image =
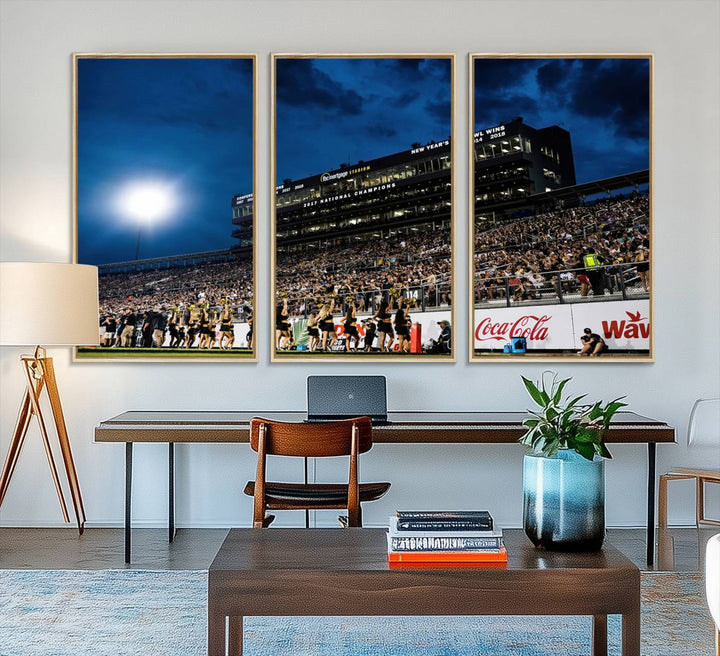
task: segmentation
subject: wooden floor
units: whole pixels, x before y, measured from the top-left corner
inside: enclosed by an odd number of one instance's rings
[[[90,528],[80,537],[76,529],[66,528],[43,529],[21,528],[0,528],[0,569],[115,569],[127,567],[124,562],[124,533],[122,529]],[[166,529],[133,529],[133,562],[131,567],[135,569],[207,569],[225,538],[228,529],[179,529],[173,543],[168,543]],[[700,529],[692,528],[658,529],[658,553],[654,568],[648,568],[645,562],[645,529],[608,529],[607,541],[621,551],[641,569],[676,571],[704,571],[704,553],[707,539],[719,531],[717,527],[704,527]]]

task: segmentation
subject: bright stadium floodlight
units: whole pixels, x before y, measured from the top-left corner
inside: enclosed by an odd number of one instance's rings
[[[171,194],[167,188],[156,184],[138,184],[129,188],[124,196],[124,200],[123,204],[127,213],[139,220],[150,223],[160,218],[170,210],[172,202],[172,198]]]
[[[124,189],[120,197],[120,205],[124,213],[135,219],[138,225],[134,259],[137,260],[139,255],[140,238],[143,225],[150,225],[163,218],[173,210],[174,195],[169,186],[157,183],[145,182],[138,182],[130,185]]]

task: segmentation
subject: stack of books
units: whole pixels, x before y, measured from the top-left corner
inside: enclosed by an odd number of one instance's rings
[[[507,554],[502,537],[502,531],[494,527],[492,516],[486,511],[398,511],[396,516],[390,518],[388,537],[388,552],[390,565],[447,566],[506,566]]]

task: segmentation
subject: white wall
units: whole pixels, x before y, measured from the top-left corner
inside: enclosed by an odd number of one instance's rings
[[[456,169],[456,299],[467,299],[468,169],[467,158],[468,52],[655,52],[654,229],[656,362],[652,364],[566,363],[556,367],[564,375],[574,376],[574,388],[605,399],[627,393],[631,409],[678,426],[680,445],[658,447],[660,472],[672,465],[709,465],[710,452],[683,446],[688,412],[694,398],[719,394],[720,337],[719,200],[719,5],[716,0],[648,1],[393,1],[130,1],[2,0],[0,43],[0,258],[4,260],[71,261],[71,52],[259,52],[259,253],[269,253],[270,129],[269,52],[456,52],[457,60],[454,161]],[[545,368],[540,364],[467,364],[467,307],[456,308],[457,364],[269,364],[269,339],[260,342],[260,364],[72,364],[69,349],[53,352],[90,525],[119,525],[123,519],[124,447],[93,443],[93,426],[125,409],[303,409],[305,376],[312,373],[382,373],[388,376],[391,409],[502,410],[528,407],[519,375],[536,376]],[[521,522],[521,450],[519,446],[380,446],[373,448],[364,464],[365,479],[387,477],[394,486],[384,501],[367,506],[366,523],[381,525],[396,507],[473,505],[489,508],[505,527]],[[253,471],[254,457],[247,446],[190,446],[178,448],[177,523],[191,526],[248,524],[252,506],[240,491]],[[33,427],[0,515],[1,525],[57,525],[60,514],[37,430]],[[645,446],[614,447],[615,458],[608,466],[608,522],[612,525],[641,525],[645,514]],[[149,524],[165,521],[166,447],[138,446],[134,517]],[[0,454],[6,453],[22,388],[17,348],[0,350]],[[688,522],[693,518],[691,486],[677,483],[670,504],[671,521]],[[271,281],[267,256],[259,263],[259,296],[267,298]],[[260,337],[269,333],[269,308],[264,302],[257,326]],[[720,500],[716,494],[710,500],[717,516]]]

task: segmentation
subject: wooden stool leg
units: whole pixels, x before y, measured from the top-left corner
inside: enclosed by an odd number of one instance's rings
[[[667,485],[668,481],[667,476],[663,474],[659,478],[658,507],[658,527],[663,528],[667,527]]]
[[[241,656],[243,651],[243,616],[231,616],[229,620],[228,638],[229,656]]]
[[[607,615],[593,615],[592,640],[592,656],[607,656]]]

